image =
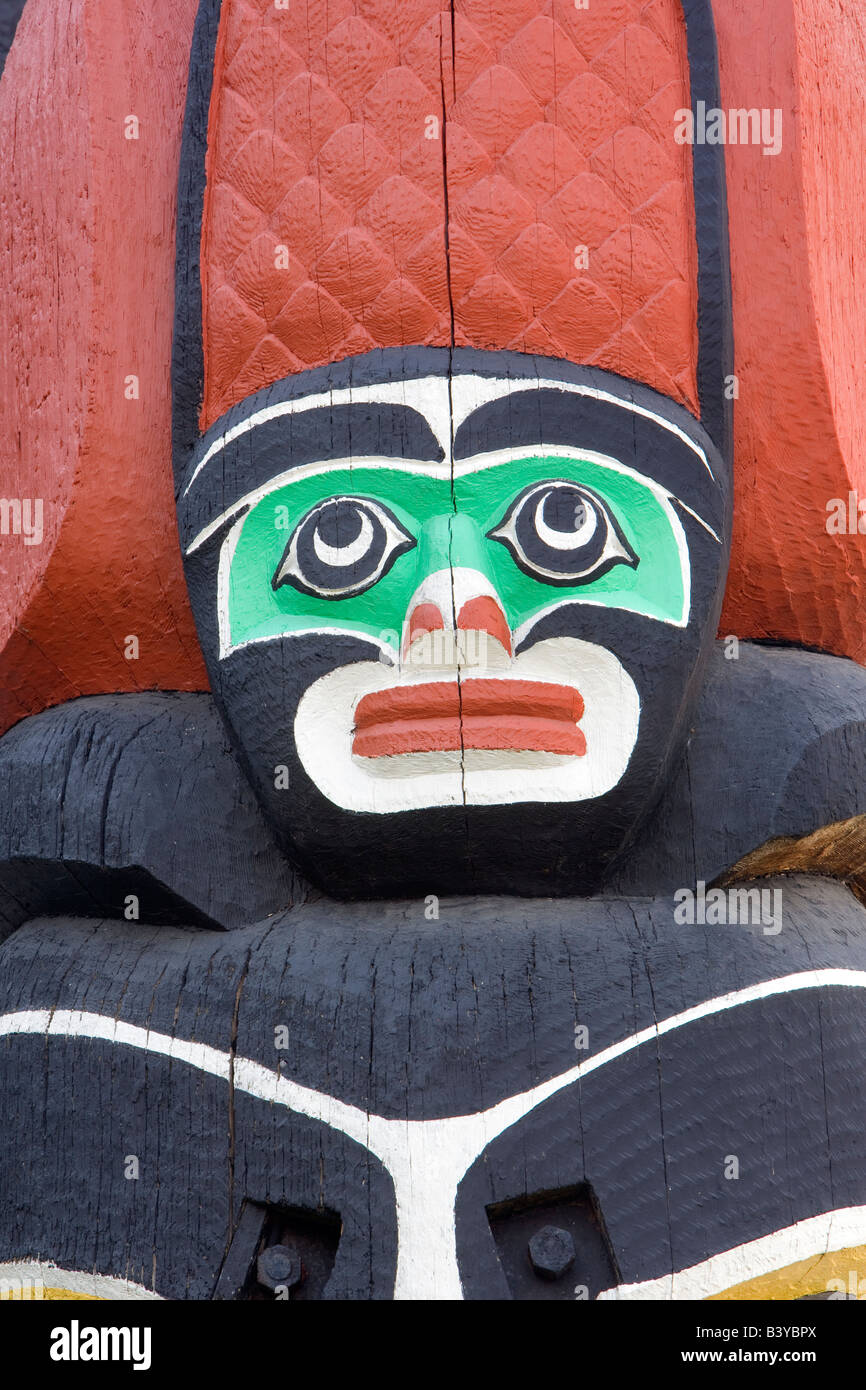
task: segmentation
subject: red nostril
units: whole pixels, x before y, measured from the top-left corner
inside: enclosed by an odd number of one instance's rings
[[[511,632],[503,611],[498,602],[491,595],[473,597],[463,604],[458,615],[457,623],[458,629],[469,631],[484,631],[497,640],[510,656],[512,652]]]
[[[430,602],[422,602],[415,607],[410,615],[407,644],[410,645],[417,635],[444,629],[444,619],[437,604]]]

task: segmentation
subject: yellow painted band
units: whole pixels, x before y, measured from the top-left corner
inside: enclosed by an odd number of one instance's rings
[[[745,1281],[709,1297],[704,1301],[762,1300],[775,1301],[792,1301],[811,1294],[835,1291],[866,1298],[866,1246],[862,1245],[818,1255],[794,1263],[784,1268]]]

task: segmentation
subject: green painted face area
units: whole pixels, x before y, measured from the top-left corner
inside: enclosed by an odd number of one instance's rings
[[[646,481],[597,462],[548,454],[503,463],[458,476],[453,483],[404,466],[363,466],[332,469],[284,483],[254,505],[224,543],[223,565],[230,553],[228,583],[221,586],[226,612],[220,615],[229,650],[246,643],[301,631],[328,629],[371,636],[398,649],[409,600],[426,575],[443,568],[463,566],[482,571],[497,591],[513,633],[548,608],[571,601],[621,608],[681,626],[688,618],[688,561],[685,539],[670,503]],[[516,499],[534,485],[559,479],[584,489],[600,503],[638,562],[617,564],[576,584],[547,582],[520,567],[510,547],[487,534],[505,522]],[[389,569],[365,591],[336,599],[302,591],[290,582],[275,589],[271,583],[295,529],[313,509],[337,496],[359,498],[385,509],[417,544],[399,554]]]

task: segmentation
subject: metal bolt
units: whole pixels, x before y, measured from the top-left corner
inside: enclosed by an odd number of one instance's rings
[[[536,1273],[540,1278],[551,1281],[561,1278],[574,1263],[575,1251],[572,1236],[567,1230],[550,1225],[542,1228],[531,1237],[528,1247],[530,1260]]]
[[[267,1248],[259,1255],[257,1263],[257,1278],[259,1285],[274,1292],[278,1287],[286,1287],[290,1290],[298,1286],[303,1278],[300,1259],[292,1247],[278,1244]]]

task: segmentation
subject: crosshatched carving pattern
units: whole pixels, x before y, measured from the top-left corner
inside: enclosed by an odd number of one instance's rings
[[[380,346],[450,343],[542,353],[600,366],[647,383],[696,410],[696,258],[690,150],[674,142],[674,112],[689,102],[684,26],[678,0],[604,0],[581,11],[572,0],[454,0],[453,13],[436,0],[294,0],[283,10],[271,0],[224,0],[211,112],[203,244],[205,375],[203,427],[250,393],[286,375]]]

